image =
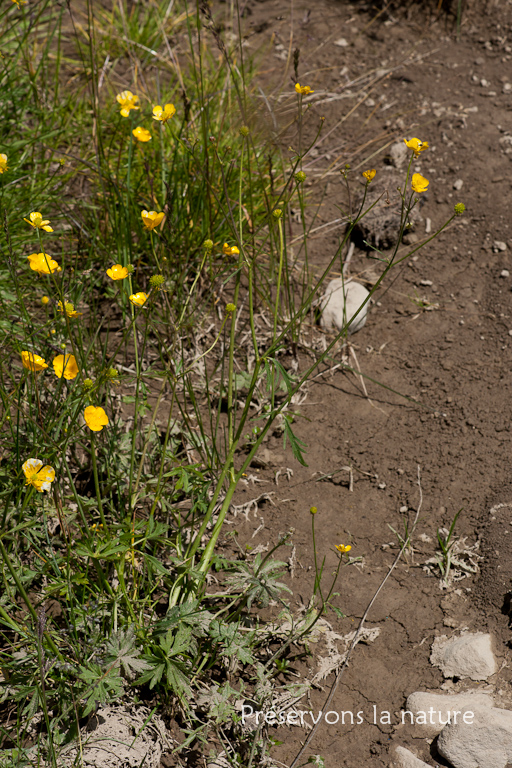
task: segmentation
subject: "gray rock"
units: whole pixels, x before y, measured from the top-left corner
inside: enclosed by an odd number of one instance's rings
[[[414,716],[413,722],[427,735],[433,736],[439,734],[448,721],[463,720],[464,713],[493,708],[494,702],[492,696],[486,693],[472,692],[451,695],[423,692],[415,692],[408,697],[406,704],[406,711],[412,712]],[[411,719],[410,715],[404,715],[402,711],[402,718],[405,723],[410,723]],[[455,712],[459,713],[455,719]]]
[[[430,660],[433,665],[439,667],[446,678],[458,677],[463,678],[468,677],[473,680],[485,680],[496,672],[496,663],[491,646],[491,635],[481,633],[468,633],[457,637],[449,638],[445,636],[437,637],[433,644]]]
[[[327,331],[340,331],[348,321],[352,318],[368,296],[370,292],[360,284],[350,279],[335,278],[328,284],[320,302],[321,315],[320,324]],[[357,332],[365,325],[368,307],[368,302],[350,324],[348,331],[351,334]]]
[[[440,754],[445,758],[456,768],[505,768],[512,760],[512,711],[494,708],[490,709],[475,709],[473,722],[469,724],[450,724],[445,727],[438,738],[437,747]]]
[[[402,747],[396,747],[397,764],[399,768],[431,768],[429,765],[418,758],[410,751]]]
[[[391,146],[389,151],[389,155],[392,165],[396,168],[400,170],[405,165],[409,158],[410,152],[406,145],[404,141],[398,141]]]

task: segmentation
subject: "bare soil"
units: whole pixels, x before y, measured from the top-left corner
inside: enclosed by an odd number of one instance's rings
[[[317,548],[327,559],[326,574],[337,564],[333,544],[348,542],[363,564],[344,569],[335,603],[347,617],[327,617],[341,636],[354,629],[399,549],[390,525],[403,534],[405,518],[411,524],[419,503],[418,466],[420,470],[423,503],[413,541],[414,551],[399,563],[368,616],[367,626],[381,628],[375,642],[357,646],[329,709],[364,713],[363,724],[322,724],[303,758],[320,753],[328,766],[378,768],[392,765],[396,745],[407,746],[430,765],[446,765],[431,743],[398,721],[408,695],[417,690],[439,690],[445,679],[428,661],[434,637],[463,630],[492,632],[499,671],[490,686],[510,708],[510,591],[512,587],[512,506],[512,486],[510,481],[512,324],[512,235],[510,214],[512,141],[512,3],[478,1],[465,8],[459,37],[453,13],[411,4],[409,13],[383,12],[367,3],[298,0],[292,5],[279,0],[247,0],[243,13],[247,44],[254,50],[266,44],[265,88],[283,84],[293,98],[293,49],[300,49],[299,82],[314,88],[305,136],[314,136],[320,117],[326,118],[322,136],[303,166],[316,191],[328,185],[317,226],[341,217],[336,204],[345,199],[339,171],[346,161],[359,172],[373,166],[381,177],[388,172],[390,145],[416,135],[431,146],[413,166],[431,181],[413,238],[423,239],[428,218],[434,231],[448,219],[457,201],[466,204],[467,213],[394,273],[376,298],[365,328],[352,338],[360,369],[366,375],[367,398],[359,377],[339,369],[314,380],[294,428],[307,447],[307,468],[299,465],[277,437],[267,443],[269,466],[254,470],[260,481],[241,489],[235,504],[269,491],[275,503],[261,502],[257,514],[235,520],[242,545],[275,544],[279,533],[293,527],[298,566],[291,582],[296,606],[310,597],[313,580],[310,506],[316,506]],[[480,540],[481,572],[441,590],[439,578],[422,567],[437,549],[436,529],[449,526],[460,508],[455,537],[466,536],[468,546]],[[270,734],[283,743],[272,752],[277,764],[291,764],[306,733],[298,727],[270,729]],[[309,238],[314,267],[324,266],[337,246],[341,230],[332,224]],[[346,92],[359,90],[352,81],[380,69],[388,71],[348,119],[339,123],[355,102]],[[302,707],[322,710],[333,675]],[[376,263],[358,248],[351,271],[362,275]],[[487,687],[467,680],[448,683],[445,691]],[[390,712],[390,724],[373,724],[373,707]],[[275,473],[284,466],[293,469],[293,477],[275,480]],[[353,487],[349,488],[349,475],[343,467],[353,468]]]

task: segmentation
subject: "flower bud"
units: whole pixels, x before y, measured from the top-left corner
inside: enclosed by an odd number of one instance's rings
[[[466,208],[464,204],[462,203],[457,203],[454,207],[454,211],[457,216],[461,215],[465,212]]]
[[[302,171],[298,171],[295,175],[295,180],[299,183],[303,183],[306,179],[306,174]]]

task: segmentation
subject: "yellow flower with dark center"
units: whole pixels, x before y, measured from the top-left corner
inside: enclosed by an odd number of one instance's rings
[[[120,114],[124,117],[128,117],[131,110],[140,110],[139,101],[139,97],[128,90],[126,90],[116,95],[116,100],[121,106]]]
[[[145,127],[137,126],[132,132],[133,136],[140,142],[144,143],[150,141],[152,137],[150,133]]]
[[[347,552],[351,550],[352,549],[351,545],[335,545],[335,548],[342,554]]]
[[[417,157],[425,150],[429,148],[428,142],[423,142],[416,138],[413,138],[408,141],[404,139],[404,143],[405,143],[407,147],[413,151],[415,157]]]
[[[420,193],[425,192],[430,182],[420,174],[415,172],[412,177],[411,187],[416,193]]]
[[[79,371],[75,356],[71,354],[69,355],[59,355],[53,359],[53,367],[56,375],[60,378],[64,377],[67,380],[72,380],[78,375]]]
[[[35,228],[42,229],[47,232],[51,232],[55,231],[49,226],[49,220],[43,220],[42,214],[39,212],[31,212],[28,219],[24,217],[25,221]]]
[[[372,181],[376,174],[376,170],[375,169],[371,169],[366,171],[362,173],[362,175],[367,181],[369,183]]]
[[[166,104],[163,108],[159,105],[153,106],[153,118],[163,123],[165,123],[175,115],[176,110],[173,104]]]
[[[84,409],[84,418],[88,427],[93,431],[101,431],[109,422],[107,414],[102,407],[89,406]]]
[[[3,173],[8,170],[7,161],[7,155],[2,153],[0,153],[0,173]]]
[[[65,302],[63,307],[62,301],[58,301],[58,311],[64,313],[64,311],[69,318],[74,318],[83,314],[74,309],[74,305],[69,302]]]
[[[47,491],[51,491],[51,484],[55,478],[55,470],[50,466],[44,466],[41,460],[33,458],[27,459],[22,466],[22,467],[26,480],[26,485],[31,485],[36,488],[39,492]]]
[[[106,274],[113,280],[120,280],[124,279],[128,276],[129,272],[127,268],[119,264],[117,264],[106,270]]]
[[[47,368],[48,366],[45,361],[45,359],[38,355],[28,351],[21,351],[21,357],[22,363],[25,368],[34,372],[38,372],[43,370]]]
[[[224,243],[223,247],[223,251],[224,255],[233,256],[233,255],[237,255],[240,253],[239,249],[235,246],[231,246],[231,247],[226,243]]]
[[[163,219],[165,214],[162,212],[151,211],[143,210],[141,213],[142,220],[145,228],[146,229],[151,231],[161,223]]]
[[[299,94],[304,96],[315,92],[308,86],[302,86],[298,83],[296,83],[295,86],[295,91]]]
[[[60,272],[61,268],[56,261],[51,258],[47,253],[34,253],[27,256],[31,269],[37,272],[41,275],[46,274],[53,274],[55,271]]]
[[[133,305],[143,306],[147,300],[148,296],[143,292],[138,292],[138,293],[130,295],[129,298]]]

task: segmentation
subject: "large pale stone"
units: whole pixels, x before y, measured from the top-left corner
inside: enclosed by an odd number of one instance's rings
[[[320,304],[321,313],[320,325],[328,331],[340,331],[354,316],[369,294],[368,290],[358,283],[350,279],[336,278],[329,282],[323,295]],[[350,334],[357,332],[365,325],[368,307],[368,302],[350,324],[348,330]]]
[[[397,768],[432,768],[428,764],[418,758],[411,752],[405,748],[398,746],[396,749]]]
[[[440,754],[449,761],[454,768],[505,768],[507,764],[512,762],[512,712],[508,710],[483,708],[475,710],[475,716],[472,724],[450,724],[445,727],[438,738],[437,747]]]
[[[452,695],[421,692],[415,692],[408,697],[405,710],[413,713],[413,722],[426,735],[434,736],[439,733],[447,723],[449,718],[453,722],[455,712],[460,712],[456,719],[463,722],[463,713],[492,708],[494,704],[492,696],[486,693],[471,692]],[[403,720],[406,724],[410,723],[411,716],[402,714]]]
[[[463,678],[468,677],[473,680],[485,680],[496,672],[497,668],[491,645],[491,635],[481,633],[468,633],[458,637],[448,638],[444,636],[436,638],[433,644],[430,660],[432,664],[439,667],[446,678],[454,677]]]

